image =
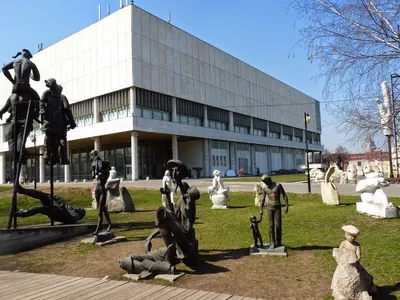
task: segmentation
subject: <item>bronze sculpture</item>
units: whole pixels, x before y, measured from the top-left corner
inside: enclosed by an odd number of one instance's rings
[[[97,235],[103,221],[103,213],[105,217],[108,224],[107,232],[109,232],[111,228],[111,222],[109,214],[106,206],[107,194],[106,184],[109,176],[110,170],[110,165],[108,161],[102,161],[98,154],[98,150],[92,150],[90,154],[92,163],[92,175],[93,179],[96,179],[95,197],[97,202],[98,208],[98,221],[96,229],[93,233],[93,235]]]
[[[18,210],[14,215],[17,217],[21,217],[23,218],[32,216],[40,213],[53,218],[54,221],[60,222],[64,224],[74,224],[85,216],[86,212],[85,209],[81,208],[74,209],[70,204],[61,197],[57,196],[58,195],[53,196],[53,200],[59,205],[55,206],[52,206],[51,202],[51,195],[34,189],[24,189],[21,185],[17,184],[18,193],[40,200],[43,206],[34,207],[23,209]]]
[[[260,248],[264,247],[263,246],[263,242],[261,234],[259,230],[258,225],[262,220],[262,216],[257,222],[256,216],[252,215],[250,218],[251,225],[250,223],[249,229],[252,229],[254,241],[254,246],[257,247],[257,241],[261,242],[260,243]]]
[[[62,94],[63,86],[58,85],[55,79],[51,78],[45,81],[46,87],[50,88],[44,92],[40,101],[40,114],[41,122],[43,125],[43,130],[45,134],[44,145],[45,150],[44,155],[45,164],[54,165],[57,163],[61,165],[68,165],[70,164],[67,151],[67,131],[76,127],[75,121],[69,105],[68,99]]]
[[[266,174],[264,174],[261,179],[263,186],[263,198],[260,205],[260,216],[263,217],[263,209],[266,203],[268,211],[269,230],[270,244],[269,248],[273,249],[276,247],[282,246],[281,242],[282,236],[281,205],[280,198],[283,197],[286,205],[285,213],[287,214],[289,205],[287,195],[282,185],[278,183],[273,182],[270,176]]]
[[[139,278],[143,279],[151,277],[158,274],[175,274],[175,265],[181,262],[193,269],[196,267],[198,256],[198,242],[195,236],[195,231],[193,226],[196,216],[195,203],[200,197],[199,191],[194,187],[190,187],[187,183],[182,180],[188,176],[188,170],[185,164],[178,160],[170,160],[167,164],[167,168],[172,175],[173,180],[180,192],[180,199],[176,205],[176,213],[163,207],[159,207],[156,211],[156,224],[157,228],[145,241],[145,255],[133,255],[120,260],[120,267],[130,273],[140,273]],[[152,245],[150,240],[160,233],[166,247],[156,250],[151,251]]]

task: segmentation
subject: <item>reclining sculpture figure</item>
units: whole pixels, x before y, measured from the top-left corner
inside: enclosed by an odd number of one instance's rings
[[[176,265],[181,262],[193,269],[196,267],[198,256],[198,242],[195,237],[195,232],[193,225],[196,215],[196,205],[195,201],[200,198],[200,194],[196,187],[190,187],[187,183],[182,181],[188,174],[187,166],[178,160],[170,160],[167,164],[167,168],[172,175],[172,178],[175,184],[180,191],[180,199],[176,205],[177,208],[175,213],[163,207],[159,207],[156,211],[156,224],[157,228],[145,241],[145,255],[132,255],[122,259],[119,263],[121,268],[131,273],[140,274],[139,279],[145,279],[160,274],[174,274]],[[157,234],[160,234],[166,247],[156,250],[151,251],[152,245],[151,241]]]

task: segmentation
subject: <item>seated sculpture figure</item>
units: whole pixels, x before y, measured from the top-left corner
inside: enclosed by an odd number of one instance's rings
[[[337,263],[337,267],[334,273],[331,286],[332,292],[332,296],[337,300],[347,299],[362,300],[373,300],[369,293],[376,293],[377,289],[373,282],[373,277],[364,269],[360,263],[361,257],[361,248],[359,243],[355,241],[357,236],[359,235],[359,231],[354,225],[347,225],[342,227],[345,232],[345,236],[346,240],[341,243],[339,248],[333,248],[333,256]]]
[[[211,201],[212,199],[213,204],[212,208],[215,209],[223,208],[227,208],[227,203],[229,200],[229,188],[225,188],[222,179],[220,175],[222,173],[218,170],[214,170],[213,174],[214,176],[213,181],[213,185],[207,188],[210,198]]]
[[[196,218],[196,202],[200,197],[199,191],[194,187],[189,187],[188,183],[181,181],[188,176],[188,170],[185,164],[177,160],[171,160],[167,162],[167,167],[176,186],[176,190],[180,189],[180,199],[176,204],[176,213],[170,211],[164,207],[159,207],[156,211],[156,223],[157,229],[146,239],[145,246],[145,254],[141,255],[132,255],[120,260],[120,267],[130,273],[134,273],[139,274],[139,279],[143,279],[150,278],[158,274],[175,274],[175,265],[181,262],[191,268],[195,268],[198,260],[198,242],[195,236],[195,231],[193,225]],[[151,241],[157,234],[160,234],[166,247],[156,250],[152,250],[152,245]]]

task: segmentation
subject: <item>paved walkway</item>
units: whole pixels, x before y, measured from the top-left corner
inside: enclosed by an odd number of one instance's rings
[[[127,187],[138,188],[159,189],[161,186],[161,180],[141,180],[137,181],[123,181],[122,185]],[[225,185],[230,187],[231,192],[242,191],[253,192],[256,182],[246,182],[224,181]],[[308,193],[307,182],[294,182],[292,183],[283,183],[285,190],[292,193]],[[190,186],[196,186],[200,192],[206,192],[208,186],[212,185],[212,179],[188,179],[187,181]],[[340,195],[360,195],[355,192],[356,184],[352,183],[347,184],[337,184],[338,190]],[[383,188],[388,197],[400,197],[400,184],[391,184],[389,187]],[[90,187],[93,182],[81,182],[75,183],[54,183],[55,187],[69,186],[72,187]],[[320,183],[312,182],[311,189],[312,193],[320,194],[321,192]],[[49,187],[48,183],[44,184],[38,184],[38,188]],[[28,187],[34,185],[30,184]]]
[[[164,300],[171,299],[176,300],[193,299],[206,300],[210,299],[217,300],[256,300],[256,298],[251,298],[211,292],[158,285],[147,284],[122,281],[55,275],[18,272],[0,271],[0,299],[5,300],[45,300],[68,299],[72,300],[103,299],[123,300],[127,299],[156,300]]]

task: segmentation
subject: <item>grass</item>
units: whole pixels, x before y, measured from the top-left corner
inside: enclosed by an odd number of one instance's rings
[[[342,206],[334,207],[323,205],[320,194],[289,194],[289,213],[283,216],[283,242],[287,247],[289,257],[284,261],[273,258],[265,258],[257,262],[257,268],[268,270],[276,269],[289,281],[294,270],[304,262],[290,259],[299,255],[309,254],[314,258],[307,267],[301,279],[293,278],[291,280],[303,280],[313,289],[313,280],[308,278],[314,273],[331,279],[337,264],[332,256],[332,249],[339,246],[344,237],[344,233],[341,229],[342,225],[351,224],[359,228],[361,233],[357,240],[361,243],[363,257],[362,264],[374,278],[374,282],[379,286],[384,286],[395,296],[400,296],[400,292],[394,288],[400,280],[400,268],[399,257],[400,241],[399,237],[400,219],[376,219],[356,213],[355,202],[359,201],[359,197],[349,196],[341,197]],[[217,262],[227,256],[248,256],[243,254],[252,242],[252,234],[248,228],[250,215],[259,215],[259,208],[254,206],[254,193],[240,192],[231,193],[231,207],[227,210],[210,210],[211,203],[204,191],[197,205],[196,235],[199,241],[201,257],[206,261]],[[147,237],[154,229],[154,209],[160,205],[161,199],[158,191],[130,189],[131,194],[138,212],[131,214],[112,214],[113,223],[134,222],[134,229],[118,231],[132,241],[140,241]],[[59,195],[63,196],[75,207],[91,207],[90,189],[70,188],[55,191]],[[34,263],[27,253],[20,256],[13,256],[13,267],[27,271],[54,272],[55,264],[49,261],[44,264]],[[76,244],[65,253],[69,259],[87,258],[92,252],[99,251],[95,246]],[[11,192],[1,192],[0,197],[0,227],[6,227],[11,196]],[[48,223],[48,218],[41,216],[19,219],[19,225]],[[19,196],[18,208],[37,205],[37,201],[23,196]],[[231,279],[232,284],[238,284],[249,271],[244,264],[240,270],[245,273]],[[267,219],[259,224],[264,240],[268,242]],[[89,211],[83,221],[96,221],[97,217],[96,211]],[[6,265],[11,258],[0,256],[0,265]],[[325,298],[330,294],[330,286],[324,284]],[[199,280],[190,276],[182,281],[183,288],[186,281]],[[400,205],[400,198],[391,199],[396,205]],[[65,255],[60,255],[60,261],[65,260]],[[234,274],[232,265],[230,273]]]
[[[289,174],[287,175],[271,175],[271,176],[275,182],[279,182],[283,183],[294,182],[303,181],[307,180],[307,176],[304,174]],[[247,177],[227,178],[223,178],[224,182],[252,182],[257,183],[255,182],[260,182],[261,178],[261,176],[259,177]]]

